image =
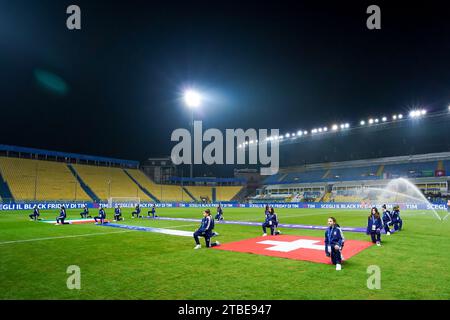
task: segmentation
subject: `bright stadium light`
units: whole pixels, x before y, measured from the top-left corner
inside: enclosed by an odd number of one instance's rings
[[[363,126],[365,125],[365,121],[363,119],[361,122],[360,120],[360,125]]]
[[[335,124],[332,126],[332,130],[334,131],[338,130],[338,126],[339,125]]]
[[[290,134],[288,132],[286,135],[285,133],[285,138],[289,138],[290,136]]]
[[[344,125],[347,130],[350,126],[349,123],[345,123],[345,125]]]
[[[393,115],[392,118],[393,120],[397,120],[397,115]]]
[[[341,124],[340,127],[342,129],[346,128],[345,127],[345,124]]]
[[[297,132],[297,136],[301,136],[303,133],[304,132],[300,130],[298,131]]]
[[[325,126],[323,129],[324,132],[327,132],[328,130],[327,126],[326,128]]]
[[[386,117],[382,117],[382,122],[386,122],[387,120],[387,118]]]
[[[183,97],[185,103],[188,107],[193,108],[199,107],[201,103],[201,96],[197,91],[190,89],[189,89],[185,91]]]
[[[369,119],[369,124],[373,124],[374,123],[374,119],[370,118],[372,119]]]
[[[427,111],[428,110],[422,109],[420,112],[420,114],[423,115],[421,116],[426,115]]]
[[[324,129],[320,128],[317,130],[321,133],[323,130]]]
[[[402,113],[401,115],[400,113],[398,116],[398,119],[402,119],[403,117]]]
[[[309,134],[308,133],[308,131],[306,130],[302,133],[305,135]]]
[[[379,119],[377,118],[373,121],[376,123],[380,122],[379,121]]]

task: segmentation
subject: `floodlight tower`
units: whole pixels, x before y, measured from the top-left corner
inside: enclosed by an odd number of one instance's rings
[[[190,89],[189,89],[184,92],[183,97],[186,106],[191,109],[191,139],[193,138],[194,122],[194,112],[201,104],[201,96],[197,91]],[[193,178],[193,160],[191,157],[190,172],[190,178]]]

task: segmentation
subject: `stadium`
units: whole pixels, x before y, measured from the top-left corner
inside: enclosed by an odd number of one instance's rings
[[[3,119],[0,134],[0,300],[228,300],[450,300],[450,139],[450,73],[446,54],[433,50],[449,38],[434,34],[426,47],[422,42],[396,43],[398,52],[368,53],[373,46],[362,41],[369,31],[382,34],[371,39],[384,48],[392,43],[392,34],[402,38],[406,31],[390,20],[385,30],[366,29],[366,6],[361,4],[346,13],[331,5],[324,17],[322,6],[299,3],[299,13],[292,13],[289,6],[266,4],[256,14],[250,4],[243,5],[233,24],[234,4],[217,4],[214,10],[198,3],[172,10],[170,5],[158,3],[153,14],[144,3],[125,9],[112,4],[105,17],[105,3],[81,2],[82,27],[54,29],[58,22],[41,22],[61,11],[65,20],[71,14],[54,5],[34,4],[36,15],[14,35],[5,32],[4,43],[17,36],[22,42],[10,45],[0,74]],[[366,73],[369,59],[360,58],[362,50],[375,61],[376,96]],[[21,18],[21,2],[8,6],[12,18],[4,21],[10,27]],[[332,20],[343,29],[324,28],[332,13],[340,13]],[[441,27],[440,15],[428,14],[424,18]],[[422,58],[406,60],[403,55],[417,49]],[[26,64],[21,61],[22,45],[30,49]],[[105,36],[105,30],[115,30],[114,21],[121,21],[116,35]],[[427,31],[408,25],[419,38]],[[260,25],[270,17],[277,17],[264,30]],[[184,12],[197,20],[186,26]],[[42,23],[42,33],[34,30],[35,21]],[[355,28],[362,18],[363,27]],[[355,49],[353,40],[362,46]]]

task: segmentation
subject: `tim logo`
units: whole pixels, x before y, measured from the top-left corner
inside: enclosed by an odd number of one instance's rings
[[[271,236],[254,238],[232,243],[226,243],[213,249],[257,254],[299,260],[310,261],[320,263],[331,264],[330,258],[326,257],[325,252],[324,242],[323,238],[303,236],[280,235],[278,236]],[[356,254],[372,245],[372,243],[366,241],[346,240],[343,254],[347,260]]]

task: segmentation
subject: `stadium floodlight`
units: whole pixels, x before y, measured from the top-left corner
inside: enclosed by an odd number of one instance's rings
[[[426,115],[427,111],[428,110],[422,109],[420,112],[421,115]]]
[[[323,129],[324,132],[327,132],[328,130],[327,126],[326,128],[325,126]]]
[[[308,133],[308,131],[306,130],[302,133],[305,135],[309,134]]]
[[[379,121],[379,119],[377,118],[373,121],[376,123],[380,122]]]
[[[320,128],[317,130],[321,133],[323,130],[324,129]]]
[[[200,106],[201,102],[201,96],[197,91],[190,89],[189,89],[184,92],[183,97],[185,103],[188,107],[192,108],[196,108]]]
[[[317,133],[317,128],[316,130],[315,128],[311,130],[312,135],[313,134]]]
[[[387,121],[387,117],[382,117],[382,122],[386,122]]]
[[[361,122],[360,120],[360,125],[363,126],[365,125],[365,121],[363,119]]]
[[[290,134],[288,132],[286,135],[285,133],[285,138],[289,138],[290,136]]]
[[[299,130],[297,133],[298,136],[301,136],[303,133],[303,131]]]
[[[402,113],[401,115],[400,113],[398,116],[398,119],[402,119],[403,117]]]
[[[335,124],[333,125],[332,126],[332,130],[334,131],[338,130],[338,126],[339,125]]]
[[[374,123],[374,119],[370,118],[369,120],[369,124],[373,124]]]
[[[296,135],[296,133],[292,133],[291,136],[294,138]]]
[[[345,125],[344,125],[347,130],[350,126],[349,123],[345,123]]]
[[[393,115],[392,118],[393,120],[397,120],[397,115]]]

